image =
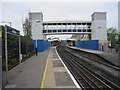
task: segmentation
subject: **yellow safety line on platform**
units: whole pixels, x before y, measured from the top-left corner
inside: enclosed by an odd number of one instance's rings
[[[43,77],[42,81],[41,86],[40,88],[44,88],[45,79],[47,70],[49,57],[50,57],[50,50],[49,52],[48,56],[49,55],[47,59],[45,68]]]

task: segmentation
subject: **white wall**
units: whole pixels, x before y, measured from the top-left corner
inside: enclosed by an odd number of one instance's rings
[[[104,20],[94,20],[92,23],[92,40],[97,40],[95,39],[100,40],[107,40],[107,30],[106,21]]]
[[[92,40],[97,40],[95,39],[100,40],[107,40],[107,31],[106,18],[106,13],[104,12],[95,12],[94,14],[93,12],[92,19],[92,27],[91,25],[92,31]]]
[[[32,30],[32,36],[33,40],[39,39],[43,39],[43,24],[42,26],[43,22],[43,17],[42,13],[29,13],[29,17],[32,27],[31,26]]]

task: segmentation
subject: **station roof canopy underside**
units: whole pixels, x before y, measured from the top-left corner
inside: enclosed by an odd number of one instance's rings
[[[66,20],[62,21],[43,21],[43,25],[87,25],[85,24],[90,25],[91,25],[92,22],[90,21],[80,21],[76,20],[78,21],[73,20],[69,20],[65,21]]]

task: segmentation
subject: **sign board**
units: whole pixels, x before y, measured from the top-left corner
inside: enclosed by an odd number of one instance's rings
[[[12,34],[19,35],[20,35],[20,31],[17,30],[11,27],[7,26],[7,32]]]

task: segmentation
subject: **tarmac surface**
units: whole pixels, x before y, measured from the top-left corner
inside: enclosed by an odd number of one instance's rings
[[[56,51],[55,47],[51,47],[51,48],[44,52],[40,53],[38,53],[38,56],[33,56],[24,62],[20,65],[16,67],[10,71],[9,70],[8,77],[8,85],[4,88],[72,88],[76,89],[79,86],[73,77],[70,73],[66,68],[64,64],[61,60]]]
[[[35,55],[30,58],[24,62],[20,65],[16,67],[10,71],[9,70],[8,77],[8,86],[7,84],[6,88],[40,88],[43,76],[45,66],[48,54],[50,49],[47,50],[47,51],[40,53],[38,53],[38,56],[35,56]]]

